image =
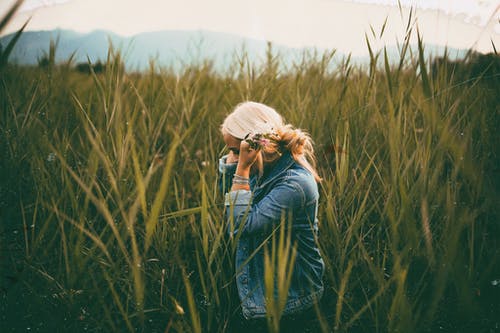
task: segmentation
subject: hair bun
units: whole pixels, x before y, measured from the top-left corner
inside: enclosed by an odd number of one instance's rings
[[[280,138],[280,143],[295,156],[302,155],[304,152],[304,148],[312,148],[311,140],[308,134],[299,129],[295,129],[292,125],[285,125],[276,132]]]

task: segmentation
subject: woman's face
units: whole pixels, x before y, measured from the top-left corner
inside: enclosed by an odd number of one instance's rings
[[[223,137],[223,139],[227,147],[232,154],[238,156],[240,148],[241,140],[240,140],[229,134],[224,134]]]

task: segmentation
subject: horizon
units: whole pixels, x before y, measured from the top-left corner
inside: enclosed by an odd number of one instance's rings
[[[0,36],[4,36],[17,30],[31,17],[25,31],[48,31],[58,29],[84,33],[99,30],[111,32],[125,38],[147,32],[170,31],[204,31],[222,33],[258,40],[267,41],[292,48],[304,48],[335,49],[343,53],[363,57],[367,52],[365,36],[369,39],[372,47],[377,50],[403,42],[410,12],[410,5],[416,4],[420,7],[413,11],[413,31],[411,43],[416,43],[417,28],[425,43],[451,48],[473,50],[485,53],[493,52],[493,43],[498,49],[500,44],[499,1],[471,0],[457,2],[424,0],[418,1],[402,0],[400,9],[396,1],[382,0],[314,0],[307,3],[301,0],[287,1],[280,0],[269,3],[259,0],[249,6],[242,1],[217,0],[208,4],[194,0],[189,0],[179,4],[166,1],[148,0],[141,2],[129,0],[120,1],[119,7],[114,0],[101,3],[97,0],[27,0]],[[5,13],[5,7],[15,1],[11,0],[0,7],[1,13]]]

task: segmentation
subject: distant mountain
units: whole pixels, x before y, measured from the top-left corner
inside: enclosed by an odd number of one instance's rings
[[[50,40],[57,41],[56,62],[62,62],[68,60],[74,53],[74,62],[93,62],[106,60],[109,46],[112,44],[115,49],[119,49],[124,57],[127,68],[133,70],[141,70],[148,68],[150,60],[154,59],[157,64],[164,66],[171,66],[175,68],[209,59],[213,60],[216,68],[224,68],[234,57],[235,53],[241,55],[243,49],[252,63],[261,63],[265,58],[267,46],[267,41],[256,40],[228,34],[204,31],[164,31],[143,33],[130,37],[123,37],[108,31],[99,30],[85,34],[59,29],[51,31],[27,31],[22,34],[9,58],[10,62],[25,65],[36,65],[41,58],[49,52]],[[282,62],[289,63],[301,56],[303,49],[295,49],[280,45],[272,44],[273,53],[280,53]],[[13,35],[13,34],[0,38],[0,43],[5,47]]]
[[[219,70],[227,69],[229,64],[233,62],[235,53],[241,55],[244,49],[251,63],[260,64],[265,60],[267,46],[267,42],[224,33],[204,31],[164,31],[143,33],[130,37],[122,37],[112,32],[99,30],[84,34],[66,30],[57,29],[50,31],[29,31],[22,33],[8,61],[24,65],[36,65],[41,58],[49,52],[50,40],[57,41],[56,62],[63,62],[68,60],[74,52],[74,63],[91,61],[106,60],[109,46],[112,44],[115,49],[121,50],[125,60],[126,67],[130,70],[143,70],[148,68],[151,58],[160,66],[169,66],[176,69],[208,59],[213,60],[215,68]],[[288,65],[300,60],[304,51],[315,51],[311,48],[298,49],[276,44],[272,44],[273,54],[279,53],[282,64]],[[444,54],[444,47],[432,45],[425,45],[426,56],[438,56]],[[399,52],[396,46],[388,46],[388,55],[391,63],[399,62]],[[451,57],[460,58],[466,55],[466,50],[449,49],[448,53]],[[4,48],[13,36],[12,34],[0,38],[0,43]],[[358,63],[369,63],[369,57],[356,57],[351,60]],[[335,58],[337,65],[344,59],[345,55],[337,53]],[[317,48],[319,55],[327,50]]]

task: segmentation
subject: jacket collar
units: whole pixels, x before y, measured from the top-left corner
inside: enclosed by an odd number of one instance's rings
[[[291,167],[295,162],[290,152],[289,151],[285,151],[272,168],[268,172],[264,174],[260,180],[258,180],[257,184],[259,188],[263,188],[271,182],[278,176]]]

